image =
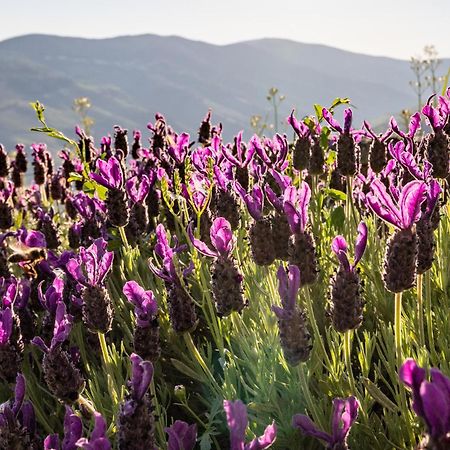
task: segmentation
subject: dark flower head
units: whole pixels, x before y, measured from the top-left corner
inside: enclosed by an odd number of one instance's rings
[[[245,444],[245,435],[248,424],[247,409],[244,403],[240,400],[233,401],[227,400],[223,400],[224,408],[226,415],[228,427],[230,431],[230,450],[261,450],[269,448],[274,442],[276,438],[277,429],[274,422],[266,427],[263,435],[254,439],[249,443]]]
[[[347,438],[351,428],[357,417],[359,405],[358,400],[352,396],[345,399],[337,398],[333,400],[333,409],[331,423],[331,434],[320,430],[311,420],[308,416],[301,414],[293,415],[292,423],[293,427],[298,428],[303,434],[315,437],[325,442],[328,449],[340,448],[347,449]]]
[[[214,257],[224,256],[227,257],[232,251],[234,244],[234,240],[232,230],[229,222],[222,217],[219,217],[214,220],[210,230],[210,234],[211,242],[215,250],[211,250],[205,243],[195,238],[192,231],[192,226],[189,227],[188,232],[191,241],[194,247],[201,253],[207,256]]]
[[[284,211],[288,219],[291,230],[294,233],[301,233],[305,231],[308,220],[308,208],[311,196],[311,190],[308,184],[304,181],[303,181],[300,189],[297,190],[294,186],[287,187],[284,193]]]
[[[421,205],[425,198],[427,187],[425,182],[419,181],[412,181],[403,186],[399,194],[399,199],[395,202],[391,194],[388,193],[384,184],[378,180],[374,180],[371,186],[371,192],[366,196],[366,200],[369,207],[377,216],[401,230],[410,229],[415,222],[420,218],[421,212]]]
[[[135,313],[138,327],[148,327],[156,316],[157,310],[157,303],[152,291],[145,291],[136,281],[128,281],[123,288],[123,293],[127,298],[135,307]]]
[[[90,439],[84,438],[80,438],[76,443],[77,447],[81,448],[85,450],[111,450],[111,445],[109,440],[106,435],[107,425],[105,420],[100,413],[96,412],[95,411],[94,416],[95,423],[94,428],[91,434]]]
[[[106,251],[107,243],[104,239],[100,238],[95,240],[91,246],[87,248],[81,247],[78,258],[71,258],[67,264],[67,270],[74,279],[84,286],[94,286],[103,284],[106,277],[111,269],[115,253]]]
[[[336,255],[341,265],[345,270],[350,271],[354,270],[361,259],[364,253],[367,243],[367,227],[365,223],[361,222],[358,226],[358,234],[355,245],[355,254],[353,263],[351,266],[347,255],[348,247],[347,243],[344,237],[340,235],[334,238],[331,246],[333,251]]]
[[[432,368],[430,371],[431,377],[431,381],[427,381],[426,373],[425,369],[419,367],[413,359],[407,359],[400,368],[399,373],[400,380],[408,387],[412,390],[413,400],[412,406],[415,413],[425,421],[430,437],[438,442],[442,441],[449,445],[450,443],[450,379],[444,375],[438,369]]]
[[[177,419],[170,427],[166,427],[165,431],[168,435],[168,450],[193,450],[196,442],[197,434],[197,428],[196,424],[190,425],[183,421]]]
[[[114,155],[106,161],[99,159],[97,160],[96,165],[98,173],[92,172],[90,173],[90,177],[100,184],[108,189],[121,189],[124,184],[124,177],[123,170],[121,164],[118,159]]]

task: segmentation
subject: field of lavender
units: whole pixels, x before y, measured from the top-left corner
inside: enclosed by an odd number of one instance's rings
[[[287,119],[291,135],[253,136],[247,142],[239,132],[231,143],[223,142],[221,125],[211,124],[211,112],[203,119],[196,137],[172,129],[160,113],[144,134],[136,130],[128,143],[127,130],[114,126],[114,136],[103,137],[99,144],[78,126],[75,141],[47,125],[42,103],[33,104],[41,125],[33,130],[54,138],[60,160],[58,165],[45,144],[33,143],[31,159],[23,145],[0,150],[0,289],[2,301],[0,316],[0,449],[92,450],[131,449],[207,450],[310,449],[450,449],[450,267],[448,263],[450,244],[449,199],[450,89],[445,96],[435,96],[411,118],[406,132],[393,118],[384,134],[376,134],[367,121],[358,129],[343,99],[300,120],[293,112]]]

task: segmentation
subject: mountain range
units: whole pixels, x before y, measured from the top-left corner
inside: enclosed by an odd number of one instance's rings
[[[81,120],[72,109],[73,99],[87,96],[93,105],[88,114],[96,120],[92,131],[98,140],[102,135],[113,132],[113,126],[117,124],[132,130],[136,128],[144,130],[156,112],[162,112],[176,131],[186,131],[195,134],[202,119],[210,107],[213,112],[213,123],[222,122],[227,140],[243,128],[248,139],[252,132],[249,119],[254,113],[271,118],[272,110],[266,98],[269,88],[276,87],[285,97],[279,108],[279,118],[284,119],[294,107],[299,116],[312,113],[314,103],[329,105],[335,97],[350,97],[358,126],[364,117],[377,124],[405,108],[414,108],[416,97],[408,81],[413,78],[408,61],[359,54],[321,45],[307,44],[280,39],[262,39],[220,46],[172,36],[142,35],[93,40],[45,35],[27,35],[0,42],[0,141],[10,150],[18,141],[27,144],[42,140],[42,136],[27,131],[38,123],[29,103],[38,100],[45,105],[48,124],[73,137],[74,125]],[[445,60],[442,67],[446,70],[450,60]]]

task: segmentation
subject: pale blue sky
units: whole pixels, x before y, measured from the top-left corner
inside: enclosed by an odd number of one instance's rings
[[[176,35],[218,44],[224,44],[244,40],[265,37],[287,38],[302,42],[320,43],[358,52],[397,57],[405,59],[420,53],[425,44],[434,44],[441,56],[450,57],[450,0],[335,0],[286,0],[282,1],[266,0],[98,0],[0,0],[0,40],[28,33],[40,33],[99,38],[119,35],[152,33],[164,35]]]

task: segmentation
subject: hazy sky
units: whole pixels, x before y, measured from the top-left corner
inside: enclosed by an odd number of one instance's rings
[[[244,40],[265,37],[281,37],[303,42],[320,43],[367,54],[392,56],[406,59],[421,52],[424,45],[431,44],[435,45],[441,56],[450,57],[450,0],[335,0],[286,0],[280,1],[268,0],[61,0],[0,0],[0,40],[28,33],[41,33],[98,38],[130,34],[154,33],[164,35],[176,35],[218,44],[224,44]]]

